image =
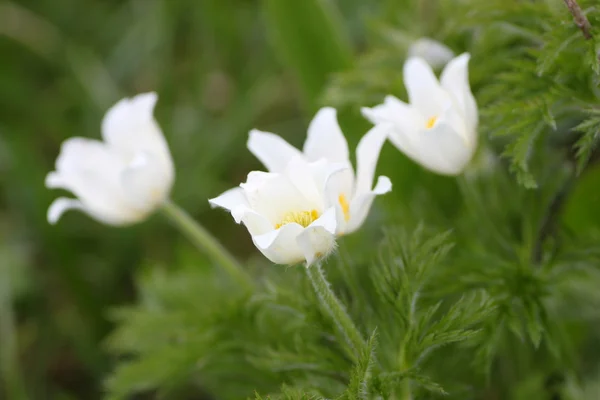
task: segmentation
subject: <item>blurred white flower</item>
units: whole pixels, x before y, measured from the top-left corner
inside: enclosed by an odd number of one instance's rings
[[[433,69],[441,68],[454,57],[453,51],[444,44],[430,38],[422,37],[412,43],[408,50],[408,58],[416,57],[423,58]]]
[[[393,124],[389,137],[394,145],[412,159],[423,166],[437,173],[449,175],[456,175],[462,172],[472,158],[477,146],[477,135],[478,113],[477,106],[469,85],[468,70],[469,54],[465,53],[450,61],[444,69],[439,82],[428,64],[421,58],[411,58],[404,65],[404,81],[411,104],[407,104],[392,96],[386,96],[384,103],[371,108],[362,108],[363,115],[375,124]]]
[[[335,237],[358,229],[365,219],[375,196],[391,191],[391,181],[386,177],[379,177],[377,184],[372,188],[377,159],[387,135],[386,126],[372,128],[361,140],[357,149],[357,172],[355,177],[349,158],[347,142],[337,122],[335,109],[323,108],[317,114],[309,126],[307,138],[303,153],[275,134],[252,130],[247,147],[265,166],[270,172],[251,172],[246,183],[224,193],[209,202],[214,206],[220,206],[230,211],[237,223],[243,222],[251,234],[255,244],[266,257],[277,264],[292,264],[305,260],[309,265],[335,248]]]
[[[63,143],[56,165],[56,171],[50,172],[46,178],[46,187],[51,188],[61,188],[72,192],[77,198],[60,197],[51,204],[47,217],[49,222],[55,224],[66,210],[75,209],[82,211],[101,222],[112,225],[127,225],[143,220],[167,199],[174,179],[174,168],[170,153],[162,132],[152,115],[158,96],[154,93],[146,93],[120,100],[106,113],[102,122],[102,141],[79,137],[70,138]]]

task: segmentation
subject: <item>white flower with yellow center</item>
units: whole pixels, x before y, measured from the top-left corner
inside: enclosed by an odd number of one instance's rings
[[[246,183],[228,191],[209,201],[214,206],[220,206],[230,211],[237,223],[243,222],[251,234],[255,244],[266,257],[278,264],[291,264],[306,260],[308,265],[334,249],[336,236],[352,232],[360,227],[366,218],[374,197],[391,190],[391,183],[387,177],[381,177],[372,189],[375,168],[381,147],[388,135],[384,126],[374,128],[363,137],[357,149],[357,172],[355,177],[349,158],[347,142],[337,122],[335,109],[325,108],[319,111],[309,126],[307,138],[303,153],[275,134],[252,130],[247,147],[265,166],[270,172],[251,172]]]
[[[162,204],[168,197],[174,178],[174,168],[168,147],[161,130],[153,116],[153,110],[157,100],[156,93],[146,93],[130,98],[123,99],[107,111],[102,123],[102,141],[79,137],[68,139],[62,145],[60,154],[56,162],[56,171],[50,172],[46,178],[46,187],[65,189],[72,192],[78,199],[73,199],[62,197],[55,200],[48,209],[48,221],[54,225],[66,210],[75,209],[82,211],[101,222],[112,225],[126,225],[140,221]]]
[[[437,173],[449,175],[456,175],[462,172],[472,158],[477,146],[477,135],[478,113],[477,106],[469,85],[468,70],[469,54],[465,53],[451,60],[444,69],[439,82],[431,68],[423,59],[417,57],[408,59],[404,67],[404,81],[408,94],[410,104],[406,104],[393,96],[387,96],[383,104],[370,108],[362,108],[363,115],[375,124],[393,124],[389,137],[392,143],[409,157],[423,166]]]
[[[289,161],[284,171],[277,173],[254,171],[249,174],[246,182],[209,201],[214,206],[219,206],[229,210],[237,223],[243,222],[251,235],[255,245],[268,259],[277,264],[294,264],[305,261],[310,265],[317,259],[325,256],[335,248],[336,221],[335,208],[329,207],[325,200],[323,183],[342,166],[333,166],[323,162],[307,163],[299,157]]]

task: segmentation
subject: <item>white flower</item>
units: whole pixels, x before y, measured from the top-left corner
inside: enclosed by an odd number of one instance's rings
[[[425,37],[418,39],[412,43],[408,50],[408,54],[409,58],[415,57],[419,57],[423,59],[435,69],[442,67],[454,57],[453,51],[445,45],[435,40]]]
[[[147,93],[120,100],[106,113],[102,122],[102,141],[76,137],[66,140],[62,145],[60,154],[56,162],[56,171],[50,172],[46,178],[46,187],[51,188],[61,188],[72,192],[78,199],[73,199],[62,197],[55,200],[48,210],[48,221],[54,225],[66,210],[75,209],[82,211],[104,223],[112,225],[125,225],[134,223],[143,219],[165,201],[169,194],[174,178],[174,168],[168,147],[161,130],[153,116],[153,110],[157,100],[156,93]]]
[[[285,168],[286,162],[296,156],[300,156],[309,162],[325,160],[331,163],[338,163],[347,167],[333,176],[331,184],[336,187],[330,194],[328,201],[336,207],[338,219],[338,234],[348,234],[358,229],[366,218],[373,200],[377,195],[384,194],[390,191],[392,186],[389,178],[380,175],[374,189],[372,188],[375,171],[381,148],[386,138],[388,131],[388,126],[382,125],[374,128],[365,134],[359,143],[356,150],[357,164],[357,171],[355,176],[349,157],[348,144],[337,122],[336,109],[325,107],[318,111],[308,127],[308,135],[301,152],[277,135],[256,130],[251,131],[248,143],[248,148],[265,166],[270,172],[277,172]]]
[[[337,226],[335,208],[326,203],[325,196],[326,187],[331,175],[344,166],[330,164],[323,161],[315,163],[308,163],[298,156],[288,162],[284,171],[274,173],[254,171],[249,174],[246,182],[241,184],[239,188],[230,189],[218,197],[210,200],[211,205],[222,207],[229,210],[237,223],[243,222],[251,235],[255,245],[268,259],[277,264],[295,264],[305,260],[309,266],[317,259],[325,256],[335,248],[335,235]]]
[[[357,172],[355,177],[349,158],[347,142],[337,122],[335,109],[323,108],[317,114],[309,126],[307,138],[303,153],[275,134],[252,130],[247,147],[265,166],[270,172],[250,172],[247,182],[210,201],[211,205],[223,207],[231,212],[237,223],[243,222],[252,236],[254,243],[265,256],[277,264],[291,264],[306,260],[308,265],[334,249],[336,236],[352,232],[360,227],[365,219],[375,196],[391,191],[391,183],[387,177],[379,177],[377,185],[372,189],[374,173],[380,150],[386,138],[387,130],[382,126],[374,128],[363,137],[357,149]]]
[[[429,169],[440,174],[455,175],[461,173],[473,156],[477,146],[477,134],[478,114],[476,102],[471,92],[468,79],[468,63],[470,56],[465,53],[450,61],[444,69],[439,82],[428,64],[422,58],[411,58],[404,65],[404,80],[410,102],[409,105],[392,96],[387,96],[383,104],[370,108],[362,108],[363,115],[375,124],[393,124],[394,128],[390,132],[390,139],[395,146],[416,162]]]

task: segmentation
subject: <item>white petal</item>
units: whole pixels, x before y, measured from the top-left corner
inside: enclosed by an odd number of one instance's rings
[[[153,155],[140,152],[134,158],[125,170],[121,173],[121,183],[128,199],[134,203],[138,209],[143,210],[148,213],[152,211],[165,201],[169,195],[172,184],[172,175],[165,171]]]
[[[49,172],[45,179],[45,187],[51,189],[63,188],[67,189],[68,183],[55,171]]]
[[[391,123],[401,126],[409,126],[411,127],[421,122],[426,122],[422,115],[414,108],[400,100],[394,96],[389,95],[385,97],[384,103],[371,108],[364,107],[361,109],[362,115],[374,124]]]
[[[117,149],[127,153],[136,153],[140,151],[144,151],[151,154],[158,159],[166,173],[173,175],[173,164],[168,147],[162,132],[154,118],[153,113],[157,98],[156,93],[151,92],[138,95],[134,97],[122,99],[107,111],[102,122],[102,136],[105,142]]]
[[[59,187],[70,190],[72,189],[68,187],[62,186],[61,183],[65,184],[65,176],[75,172],[96,171],[102,171],[108,180],[113,180],[117,185],[119,175],[126,165],[125,160],[118,152],[112,150],[103,143],[97,140],[79,137],[73,137],[64,141],[61,147],[60,153],[56,162],[56,172],[50,173],[47,179],[47,184],[51,184],[53,188]]]
[[[275,173],[260,171],[251,171],[247,176],[247,181],[239,185],[245,191],[243,192],[249,191],[253,191],[258,189],[267,183],[269,180],[281,175],[280,173]]]
[[[324,160],[313,163],[309,163],[301,157],[295,157],[291,159],[286,167],[284,174],[288,177],[290,181],[303,196],[307,200],[312,204],[317,205],[319,210],[323,210],[323,203],[322,188],[318,187],[319,182],[312,172],[315,167],[310,164],[317,164],[322,165]],[[325,166],[330,164],[325,162]]]
[[[243,223],[246,227],[252,236],[261,235],[273,230],[274,226],[268,219],[251,209],[244,193],[244,189],[237,187],[228,190],[217,197],[209,200],[212,207],[222,207],[230,212],[236,223]]]
[[[332,171],[327,178],[325,186],[325,192],[326,208],[334,207],[336,212],[337,228],[339,234],[345,232],[347,223],[351,217],[351,211],[349,207],[354,195],[354,179],[352,171],[348,168],[345,168]],[[347,207],[345,210],[343,206]]]
[[[385,124],[390,123],[393,125],[390,129],[389,136],[391,142],[399,149],[413,159],[418,157],[418,150],[413,143],[414,141],[412,137],[425,126],[426,122],[421,114],[412,107],[393,96],[386,96],[384,103],[372,108],[363,108],[362,112],[365,117],[376,124]]]
[[[392,189],[392,185],[391,181],[388,177],[384,176],[379,176],[377,182],[375,186],[371,192],[375,194],[376,195],[381,195],[390,192]]]
[[[415,161],[420,159],[421,145],[418,137],[422,132],[422,128],[421,131],[417,125],[410,129],[404,129],[396,126],[390,130],[389,137],[390,141],[395,147],[406,155],[406,156]]]
[[[351,218],[348,222],[344,233],[347,234],[351,233],[358,229],[364,222],[369,212],[372,202],[376,196],[390,192],[392,188],[392,184],[388,177],[380,176],[374,189],[368,192],[360,194],[353,199],[350,207],[351,213]]]
[[[467,129],[470,134],[470,139],[475,145],[477,140],[476,132],[478,121],[478,112],[476,102],[470,88],[468,74],[468,64],[471,57],[467,52],[451,60],[442,72],[441,79],[441,86],[454,97],[461,109],[466,120]]]
[[[338,124],[336,110],[330,107],[324,107],[318,111],[308,127],[308,135],[303,150],[304,154],[309,161],[315,161],[324,158],[332,162],[349,162],[349,156],[348,145],[345,137]]]
[[[248,149],[253,153],[270,172],[280,172],[284,170],[288,162],[293,158],[302,155],[300,151],[288,143],[282,138],[274,134],[257,130],[252,130],[249,135],[249,139],[247,145]]]
[[[296,264],[306,260],[297,242],[297,238],[305,228],[296,223],[289,223],[276,230],[271,231],[265,234],[252,237],[254,243],[261,252],[271,261],[276,264]]]
[[[71,138],[63,143],[56,165],[56,171],[49,173],[46,179],[46,186],[50,188],[60,188],[68,190],[74,193],[90,212],[89,213],[103,222],[110,221],[114,224],[120,221],[124,224],[132,223],[144,217],[142,213],[125,193],[121,184],[121,173],[125,167],[123,159],[119,154],[111,150],[103,142],[82,138]]]
[[[409,48],[408,53],[409,57],[418,57],[422,58],[430,65],[434,68],[440,68],[454,57],[453,51],[445,45],[435,40],[424,37],[415,41]]]
[[[450,100],[447,93],[441,87],[431,68],[423,59],[416,57],[407,60],[404,66],[404,81],[408,94],[411,106],[415,107],[426,119],[435,116],[439,116],[442,111]]]
[[[57,223],[63,213],[71,209],[77,209],[75,210],[85,211],[83,204],[78,200],[61,197],[53,201],[48,210],[47,215],[48,222],[53,225]]]
[[[354,191],[355,195],[366,192],[371,190],[376,167],[382,146],[388,135],[390,127],[386,125],[376,125],[363,136],[356,149],[357,165],[356,185]]]
[[[116,214],[103,212],[99,213],[97,209],[93,209],[83,204],[80,200],[61,197],[54,200],[50,206],[47,213],[47,219],[50,224],[56,224],[65,212],[69,210],[78,210],[85,213],[98,221],[108,225],[121,226],[137,222],[137,219],[128,219]]]
[[[294,185],[290,182],[289,178],[282,174],[253,171],[248,175],[248,179],[246,183],[239,185],[244,189],[245,195],[251,208],[259,214],[267,218],[271,223],[274,226],[280,223],[289,212],[296,212],[311,211],[315,209],[320,212],[321,208],[319,204],[311,204]]]
[[[411,136],[414,141],[413,145],[417,149],[417,153],[414,157],[407,153],[409,157],[426,168],[440,174],[449,175],[457,175],[464,169],[472,157],[474,149],[465,142],[462,135],[454,130],[446,121],[440,119],[432,129],[424,130],[417,133]]]
[[[238,206],[231,211],[232,215],[237,223],[242,222],[252,236],[262,235],[267,233],[273,230],[274,228],[273,224],[265,217],[259,214],[253,210],[248,207],[244,206]]]
[[[243,189],[239,187],[235,187],[226,191],[217,197],[209,200],[211,207],[221,207],[229,211],[233,210],[234,208],[242,205],[248,207],[249,205],[245,196]]]
[[[316,260],[327,256],[335,247],[335,235],[337,227],[336,218],[336,213],[334,208],[328,208],[320,218],[315,221],[300,233],[297,238],[297,243],[303,254],[308,267]]]
[[[345,193],[351,194],[354,187],[354,173],[349,163],[331,163],[323,160],[318,162],[314,162],[309,164],[311,176],[312,176],[319,191],[319,195],[321,199],[325,199],[325,208],[331,207],[331,203],[328,203],[328,197],[327,192],[329,183],[333,175],[343,171],[343,179],[335,184],[339,189]]]
[[[306,228],[294,223],[287,224],[276,230],[273,230],[261,235],[257,235],[252,237],[254,243],[257,247],[268,259],[277,264],[295,264],[306,260],[308,264],[313,262],[315,258],[327,255],[335,246],[335,237],[334,233],[336,229],[335,212],[332,208],[324,212],[323,215]]]
[[[361,107],[361,114],[368,120],[373,124],[385,123],[389,122],[389,113],[384,104],[381,104],[370,108],[368,107]]]

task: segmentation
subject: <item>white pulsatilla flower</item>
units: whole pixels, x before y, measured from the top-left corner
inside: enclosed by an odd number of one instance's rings
[[[435,40],[426,37],[422,37],[414,41],[410,46],[408,50],[408,57],[419,57],[425,60],[431,67],[435,69],[443,67],[447,63],[455,57],[454,52],[444,44]]]
[[[55,224],[66,210],[73,209],[82,211],[99,221],[111,225],[126,225],[135,223],[144,219],[168,198],[174,179],[174,167],[168,147],[162,132],[153,116],[153,112],[157,99],[156,93],[146,93],[121,100],[108,110],[103,119],[101,128],[103,141],[79,137],[70,138],[63,143],[56,164],[56,170],[48,174],[45,181],[46,187],[64,189],[73,193],[77,198],[61,197],[55,200],[49,208],[47,216],[49,222]]]
[[[469,85],[468,70],[469,54],[465,53],[451,60],[444,69],[439,81],[428,64],[421,58],[410,58],[404,65],[404,83],[407,90],[410,104],[406,104],[393,96],[386,96],[384,103],[371,108],[362,108],[363,115],[375,124],[393,124],[389,137],[391,142],[400,150],[416,162],[437,173],[447,175],[456,175],[461,173],[472,158],[477,147],[477,135],[478,113],[477,106]]]
[[[256,246],[271,261],[278,264],[292,264],[304,261],[309,265],[334,250],[337,236],[350,233],[359,228],[366,218],[374,198],[391,190],[391,181],[386,177],[380,176],[376,185],[372,188],[376,164],[382,146],[387,137],[387,127],[379,126],[372,129],[362,138],[357,149],[357,171],[355,175],[350,161],[347,142],[337,122],[336,111],[331,108],[323,108],[317,114],[309,126],[307,139],[302,152],[275,134],[254,130],[250,132],[248,148],[265,166],[269,172],[251,172],[246,183],[227,191],[216,198],[209,200],[211,204],[229,210],[237,223],[243,222],[249,231]]]
[[[324,162],[308,163],[299,156],[288,161],[284,170],[276,173],[253,171],[247,176],[247,181],[238,187],[227,191],[216,198],[209,200],[211,205],[222,207],[230,211],[235,221],[244,224],[248,230],[256,247],[272,262],[278,264],[294,264],[304,261],[309,265],[319,258],[324,257],[335,248],[335,237],[337,226],[335,211],[325,200],[324,187],[319,187],[319,183],[327,182],[340,166],[336,167]]]

